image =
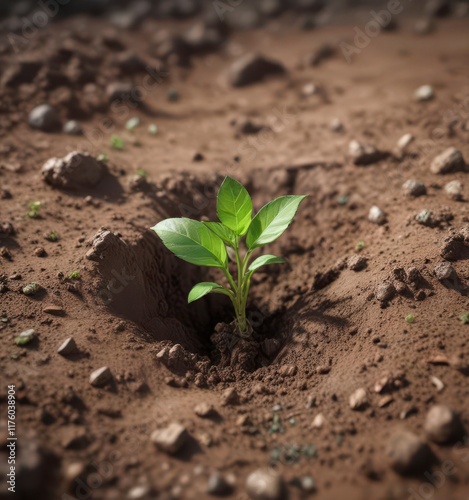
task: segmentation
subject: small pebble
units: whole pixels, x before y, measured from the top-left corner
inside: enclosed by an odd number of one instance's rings
[[[380,225],[384,224],[386,222],[387,218],[385,213],[382,209],[377,206],[372,206],[370,209],[368,216],[368,220],[373,223]]]
[[[425,185],[420,181],[413,179],[409,179],[403,184],[402,188],[404,192],[407,196],[417,197],[425,195],[427,192]]]
[[[432,86],[428,85],[423,85],[416,90],[414,94],[414,98],[418,101],[422,102],[431,100],[434,96],[434,92]]]

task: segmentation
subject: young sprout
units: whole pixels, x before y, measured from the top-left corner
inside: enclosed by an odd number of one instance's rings
[[[27,216],[34,219],[39,217],[40,213],[41,202],[37,201],[29,202]]]
[[[469,324],[469,313],[465,313],[460,316],[460,320],[462,323],[463,324]]]
[[[109,157],[107,153],[101,153],[96,157],[97,161],[98,161],[106,163],[109,161]]]
[[[81,279],[81,276],[79,271],[75,271],[71,273],[68,278],[71,280],[77,280]]]
[[[405,317],[405,321],[408,323],[414,323],[415,321],[415,315],[411,314],[409,314]]]
[[[137,169],[136,171],[136,175],[138,175],[140,177],[146,178],[148,176],[148,172],[146,170],[142,169]]]
[[[357,252],[361,252],[365,247],[365,243],[364,241],[360,241],[356,244],[355,249]]]
[[[49,233],[45,235],[45,239],[51,242],[57,242],[59,238],[59,237],[58,233],[54,230]]]
[[[123,138],[117,135],[113,135],[111,138],[110,143],[112,148],[118,150],[123,150],[125,146],[125,142]]]
[[[190,303],[210,293],[222,294],[230,298],[234,308],[238,333],[246,337],[251,335],[253,329],[246,316],[246,308],[252,275],[264,265],[284,263],[284,259],[270,254],[260,256],[252,260],[253,254],[262,247],[275,241],[285,231],[292,221],[300,204],[306,196],[282,196],[268,203],[252,218],[253,206],[250,195],[242,185],[230,177],[226,177],[218,191],[217,200],[217,214],[220,222],[201,222],[182,217],[163,220],[152,228],[161,239],[164,245],[179,258],[193,264],[220,269],[227,281],[224,285],[212,282],[203,282],[194,286],[187,297]],[[236,263],[236,277],[231,274],[228,263],[228,250],[233,256]]]

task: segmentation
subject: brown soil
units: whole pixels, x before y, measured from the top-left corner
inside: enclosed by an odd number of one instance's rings
[[[103,87],[116,75],[108,61],[112,51],[98,40],[107,27],[106,21],[78,18],[60,22],[42,31],[38,51],[62,38],[77,39],[80,32],[98,47],[96,65],[104,68],[96,82],[97,105],[86,109],[85,134],[94,140],[30,130],[26,115],[34,106],[57,97],[59,91],[31,83],[2,91],[0,223],[12,223],[15,234],[1,234],[0,272],[5,291],[0,296],[5,322],[0,323],[2,404],[6,401],[6,384],[17,385],[17,429],[23,461],[39,447],[45,474],[31,478],[26,463],[18,476],[22,498],[78,498],[80,484],[92,499],[122,499],[137,484],[150,485],[149,498],[206,498],[207,477],[214,469],[236,476],[233,498],[245,499],[245,477],[260,466],[274,465],[288,482],[307,474],[315,478],[318,499],[408,499],[428,478],[399,476],[391,469],[384,449],[395,428],[407,428],[422,436],[426,411],[435,403],[449,404],[469,427],[469,327],[458,320],[468,310],[469,269],[464,255],[452,263],[460,281],[443,284],[433,274],[444,238],[469,224],[467,185],[463,202],[447,197],[442,186],[455,179],[467,184],[467,172],[439,176],[430,172],[431,159],[452,145],[469,160],[469,138],[467,21],[450,19],[440,23],[437,33],[419,38],[408,29],[379,35],[349,66],[340,54],[316,67],[303,67],[304,56],[327,40],[335,44],[354,35],[350,26],[324,28],[306,33],[276,21],[264,29],[234,34],[224,51],[193,59],[191,69],[170,65],[166,79],[145,97],[145,109],[131,109],[124,115],[106,109]],[[249,310],[256,332],[253,341],[227,341],[232,312],[224,298],[211,297],[190,305],[185,301],[190,286],[212,273],[181,262],[169,254],[149,228],[166,216],[214,217],[215,191],[226,174],[245,182],[258,208],[275,196],[292,193],[309,195],[289,231],[268,250],[287,259],[287,264],[255,276]],[[109,154],[108,173],[95,188],[62,192],[44,183],[39,172],[45,160],[75,150]],[[241,89],[228,88],[221,77],[237,53],[255,49],[284,62],[289,75]],[[441,463],[451,459],[456,472],[432,490],[433,498],[464,499],[469,491],[469,444],[445,447],[430,445]],[[185,425],[193,439],[176,457],[156,450],[150,439],[151,432],[175,420]],[[370,166],[356,167],[347,156],[348,143],[355,138],[390,154]],[[151,22],[139,31],[118,33],[125,47],[146,55]],[[403,291],[385,303],[376,299],[377,286],[398,276]],[[249,118],[275,130],[240,136],[231,123]],[[102,389],[89,385],[91,371],[108,365],[115,381]],[[363,412],[351,411],[348,397],[361,386],[367,390],[370,404]],[[401,186],[408,179],[420,179],[427,187],[427,196],[406,198]],[[294,445],[314,445],[316,454],[290,462],[284,452]],[[428,228],[415,222],[415,215],[425,208],[441,215],[439,224]],[[428,103],[414,102],[413,93],[422,84],[432,84],[437,97]],[[57,354],[58,346],[72,335],[81,353],[68,358]],[[201,419],[193,411],[200,401],[215,405],[217,418]],[[368,210],[378,204],[387,214],[387,222],[380,226],[368,222]],[[15,335],[34,327],[38,337],[26,347],[15,346]],[[396,152],[396,141],[408,131],[417,137],[403,156]],[[115,132],[127,140],[123,152],[109,149],[109,139]],[[223,404],[223,391],[234,387],[240,396],[239,405]],[[366,258],[365,269],[351,271],[346,260],[358,254]],[[42,202],[39,219],[25,217],[29,201]],[[306,98],[300,90],[309,81],[325,90]],[[34,297],[21,294],[22,288],[33,281],[43,288]],[[163,348],[180,344],[172,360],[156,358]],[[135,115],[143,122],[133,133],[125,131],[125,121]],[[343,120],[344,133],[331,132],[329,124],[334,116]],[[149,173],[138,189],[132,188],[137,168]],[[384,378],[391,380],[386,394],[376,394],[374,386]],[[166,92],[174,87],[181,95],[179,102],[168,102]],[[112,131],[100,131],[106,115],[116,121]],[[326,418],[321,430],[310,427],[318,412]],[[47,305],[61,306],[62,316],[43,312]],[[13,65],[18,56],[4,53],[2,64]],[[155,137],[147,133],[149,123],[156,123],[161,131]],[[289,484],[290,498],[301,498],[300,489]],[[83,105],[82,83],[76,84],[74,94]],[[446,387],[439,393],[430,378],[437,377]],[[44,239],[52,230],[60,234],[57,243]],[[61,114],[69,116],[67,102],[58,100]],[[421,272],[417,282],[408,277],[411,267]],[[45,247],[46,257],[35,256],[37,246]],[[414,324],[404,321],[408,314],[416,315]],[[192,162],[195,152],[203,154],[202,161]],[[355,247],[360,240],[366,244],[360,253]],[[79,281],[66,277],[79,270]]]

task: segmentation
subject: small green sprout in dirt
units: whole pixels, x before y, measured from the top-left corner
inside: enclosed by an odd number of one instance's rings
[[[460,320],[462,324],[469,324],[469,313],[465,313],[460,316]]]
[[[113,135],[111,138],[110,143],[112,148],[118,150],[123,150],[125,146],[125,142],[123,138],[117,135]]]
[[[40,201],[29,202],[27,216],[30,218],[34,219],[39,217],[40,213],[41,203]]]
[[[355,249],[357,252],[361,252],[365,247],[365,243],[364,241],[360,241],[356,244]]]
[[[148,128],[148,132],[152,135],[157,135],[158,133],[158,128],[156,124],[150,124]]]
[[[34,329],[30,329],[23,332],[18,336],[15,338],[15,342],[17,346],[24,346],[28,344],[33,340],[35,336],[35,332]]]
[[[148,177],[148,172],[146,170],[142,169],[137,169],[136,171],[136,175],[137,175],[144,178]]]
[[[140,124],[140,119],[137,117],[131,117],[126,123],[126,128],[127,130],[132,131],[136,129]]]
[[[342,196],[338,197],[337,202],[340,205],[346,205],[348,203],[349,199],[349,197],[345,195],[346,196]]]
[[[107,153],[101,153],[96,157],[97,161],[99,161],[105,163],[107,163],[109,161],[109,157]]]
[[[57,242],[59,238],[59,237],[58,233],[54,230],[49,233],[45,235],[45,239],[51,242]]]
[[[24,295],[34,295],[39,291],[41,287],[37,283],[33,282],[23,287],[23,289],[22,290]]]
[[[411,314],[409,314],[405,317],[405,321],[408,323],[414,323],[416,318],[415,319],[415,315]]]
[[[212,282],[205,282],[195,285],[190,292],[188,298],[189,303],[199,299],[210,293],[222,294],[229,297],[234,307],[237,329],[240,336],[249,337],[253,329],[246,316],[246,308],[251,281],[254,272],[266,265],[284,263],[284,259],[270,254],[262,255],[251,261],[254,252],[264,246],[277,240],[292,222],[300,204],[306,197],[292,195],[280,197],[268,203],[253,217],[253,204],[248,192],[239,182],[227,176],[219,189],[217,197],[217,214],[220,222],[201,222],[182,217],[163,220],[152,228],[158,235],[166,247],[178,257],[192,264],[220,269],[226,278],[227,286]],[[236,264],[236,278],[231,273],[229,267],[228,249]]]
[[[79,271],[75,271],[71,273],[68,278],[71,280],[77,280],[81,279],[81,276]]]

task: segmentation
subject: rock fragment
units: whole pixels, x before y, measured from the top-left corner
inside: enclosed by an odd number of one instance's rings
[[[154,431],[151,436],[151,440],[155,445],[156,447],[165,452],[171,454],[175,454],[182,449],[182,447],[188,442],[189,435],[185,427],[178,423],[173,422],[163,429],[159,429]]]
[[[371,207],[368,216],[368,220],[373,223],[376,224],[381,225],[385,223],[387,219],[386,213],[379,207],[375,205]]]
[[[455,441],[461,437],[463,433],[463,427],[458,414],[446,405],[435,405],[427,413],[424,426],[425,431],[429,439],[434,442],[440,444],[446,444]]]
[[[101,179],[104,173],[105,169],[104,165],[89,154],[75,151],[70,153],[63,158],[52,158],[47,161],[42,168],[42,174],[44,181],[55,187],[66,189],[75,189],[81,187],[91,187],[96,185]]]
[[[465,167],[465,161],[461,152],[457,148],[451,147],[444,151],[439,155],[435,157],[431,164],[430,169],[431,173],[442,175],[456,172],[460,171],[464,171]]]
[[[89,379],[90,384],[94,387],[102,387],[109,383],[112,379],[112,373],[110,369],[106,366],[104,366],[92,372]]]
[[[61,344],[57,351],[59,354],[66,357],[74,354],[78,352],[78,348],[76,343],[73,337],[69,337]]]
[[[402,188],[404,192],[407,196],[417,197],[425,195],[427,192],[425,185],[420,181],[413,179],[409,179],[403,184]]]
[[[444,186],[444,190],[447,195],[447,196],[456,201],[462,201],[463,199],[463,186],[461,182],[457,180],[453,180],[448,183]]]
[[[231,406],[240,404],[240,399],[239,395],[236,390],[237,389],[232,388],[228,388],[223,392],[222,397],[222,404],[226,406]]]
[[[359,388],[350,396],[349,401],[350,408],[355,411],[360,411],[365,409],[368,405],[368,399],[366,391],[364,388]]]
[[[408,133],[404,135],[398,140],[397,145],[398,148],[401,152],[406,150],[407,148],[414,140],[415,139],[413,135],[409,133]]]
[[[431,465],[433,457],[428,445],[412,432],[405,430],[398,430],[391,438],[388,444],[387,451],[387,455],[390,461],[392,468],[397,472],[401,474],[414,474],[425,470]]]
[[[424,85],[420,87],[415,91],[414,96],[415,100],[422,102],[428,101],[433,99],[434,97],[434,92],[432,86],[428,85]]]
[[[60,118],[56,110],[51,106],[47,104],[43,104],[35,108],[31,111],[29,115],[28,122],[31,128],[40,130],[46,132],[54,132],[60,130],[61,126]]]
[[[365,166],[370,165],[379,161],[388,155],[384,152],[379,150],[372,145],[368,144],[363,144],[353,139],[349,144],[348,151],[348,155],[352,160],[355,165],[360,166]]]
[[[284,498],[285,490],[284,482],[281,476],[275,471],[271,469],[258,469],[249,475],[246,482],[246,489],[250,499],[253,500],[280,500]]]
[[[233,63],[228,72],[228,81],[231,86],[236,87],[243,87],[264,80],[266,77],[278,75],[284,75],[286,71],[285,67],[277,61],[270,59],[258,54],[247,54],[240,59]]]
[[[387,302],[393,298],[395,296],[396,290],[393,284],[389,282],[386,281],[381,283],[377,286],[375,293],[376,298],[381,302]]]

